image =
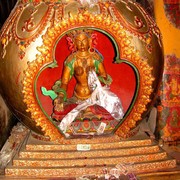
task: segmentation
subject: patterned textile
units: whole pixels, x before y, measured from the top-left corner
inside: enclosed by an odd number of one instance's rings
[[[174,55],[167,55],[165,58],[165,63],[164,74],[162,84],[161,93],[161,97],[162,105],[160,109],[159,107],[160,113],[160,117],[158,118],[160,134],[162,138],[166,141],[174,141],[180,138],[180,58],[178,58]]]
[[[180,28],[180,17],[179,19],[180,15],[180,1],[178,0],[164,0],[164,3],[165,13],[170,22],[177,28]]]

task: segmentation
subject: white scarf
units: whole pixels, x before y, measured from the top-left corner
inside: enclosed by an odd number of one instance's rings
[[[95,71],[90,71],[88,75],[88,82],[89,88],[93,90],[93,91],[90,97],[79,104],[64,117],[58,127],[66,134],[66,130],[75,119],[79,113],[81,111],[87,108],[88,107],[96,104],[102,107],[108,111],[116,120],[119,120],[123,118],[124,114],[122,105],[120,100],[117,96],[117,95],[110,91],[110,88],[106,86],[102,86],[99,80]]]

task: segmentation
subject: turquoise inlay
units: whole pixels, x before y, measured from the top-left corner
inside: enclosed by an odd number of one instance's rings
[[[95,60],[94,64],[96,73],[98,74],[99,73],[99,69],[98,69],[100,62],[99,60]]]
[[[110,75],[108,73],[107,75],[107,79],[103,79],[105,78],[101,76],[98,76],[98,77],[100,81],[101,82],[107,85],[110,85],[112,83],[112,79]]]
[[[56,97],[57,98],[58,95],[52,90],[48,90],[44,87],[41,87],[42,94],[46,96],[50,96],[50,97],[53,101]]]
[[[94,62],[95,70],[98,75],[99,71],[99,67],[98,69],[100,63],[102,62],[104,58],[100,52],[96,49],[95,51],[100,55],[100,59],[98,60],[94,58],[93,57]]]
[[[53,68],[58,67],[57,61],[55,60],[54,59],[53,63],[49,64],[48,66],[49,68]]]
[[[70,69],[70,79],[71,79],[74,73],[74,66],[75,58],[74,58],[69,62],[67,64],[65,60],[65,65],[69,67]]]

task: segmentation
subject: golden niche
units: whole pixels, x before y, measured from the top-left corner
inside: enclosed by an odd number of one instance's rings
[[[1,60],[0,65],[1,73],[1,90],[8,101],[14,112],[21,120],[25,124],[36,133],[50,137],[50,139],[60,141],[64,135],[58,126],[62,118],[52,118],[57,109],[62,115],[67,106],[74,104],[69,102],[70,99],[76,102],[80,100],[83,101],[89,98],[93,91],[88,87],[87,80],[88,72],[94,71],[99,77],[101,84],[109,86],[114,94],[122,101],[122,106],[124,110],[124,117],[112,128],[111,123],[105,125],[109,126],[108,133],[114,133],[123,138],[128,137],[130,130],[136,127],[136,122],[142,120],[149,108],[151,107],[159,86],[159,81],[157,77],[162,77],[162,70],[156,67],[163,67],[163,57],[160,34],[158,29],[153,21],[140,6],[134,3],[121,1],[115,2],[96,2],[92,8],[73,1],[74,2],[60,2],[56,4],[52,2],[20,3],[16,6],[14,11],[9,19],[2,28],[1,35]],[[121,72],[121,66],[128,66],[133,73],[134,92],[128,102],[116,92],[127,91],[119,86],[117,78],[112,77],[112,86],[111,84],[112,69],[117,72]],[[58,98],[57,97],[45,105],[46,98],[42,92],[43,83],[39,83],[45,72],[52,68],[54,72],[57,72],[55,65],[63,74],[58,73],[54,79],[52,84],[48,86],[47,90],[52,87],[56,80],[61,78],[61,83],[59,92],[57,92]],[[67,53],[65,58],[57,61],[56,58],[59,45],[67,34],[76,37],[74,40],[76,51]],[[73,99],[69,98],[64,102],[67,92],[69,88],[66,89],[66,80],[70,78],[71,74],[69,67],[71,63],[63,70],[63,64],[65,59],[66,65],[75,57],[76,61],[73,65],[74,75],[76,82]],[[79,129],[78,133],[88,133],[95,130],[89,131],[88,123],[91,118],[93,108],[87,107],[83,112],[80,122],[85,130]],[[90,37],[91,32],[98,34],[97,47],[93,47],[93,43]],[[112,51],[98,47],[103,46],[106,38],[111,42]],[[13,64],[10,60],[10,45],[16,53],[13,57]],[[106,57],[114,51],[114,57],[108,65]],[[95,118],[99,123],[99,127],[103,117],[96,114]],[[62,43],[61,47],[65,52],[68,46]],[[118,87],[113,90],[113,83],[117,83]],[[12,97],[11,92],[13,91],[16,97]],[[6,85],[7,79],[10,83],[9,86]],[[78,34],[77,31],[85,31]],[[103,112],[106,108],[100,108]],[[61,56],[65,56],[63,54],[61,50]],[[87,122],[82,125],[82,121]],[[70,129],[68,133],[73,133]],[[9,62],[13,65],[8,66]],[[127,11],[123,12],[126,7]],[[35,12],[39,13],[38,17]],[[44,79],[48,78],[48,74]],[[104,61],[101,60],[104,56]]]

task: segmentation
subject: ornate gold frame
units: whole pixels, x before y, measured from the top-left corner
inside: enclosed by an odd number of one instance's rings
[[[139,75],[139,80],[140,84],[136,100],[133,107],[131,111],[121,125],[116,131],[115,133],[122,138],[126,138],[130,130],[135,127],[137,121],[141,120],[141,116],[146,110],[146,106],[150,101],[150,96],[152,92],[152,84],[154,79],[152,76],[152,68],[147,61],[142,58],[139,54],[140,54],[132,44],[131,41],[132,37],[127,34],[127,32],[119,22],[114,20],[109,16],[102,14],[96,15],[90,14],[87,10],[76,15],[70,17],[59,22],[54,22],[54,26],[49,28],[43,37],[43,45],[37,49],[41,53],[36,56],[36,59],[28,64],[23,81],[23,87],[24,101],[27,106],[27,111],[31,113],[31,117],[36,123],[36,125],[41,127],[43,132],[44,132],[45,136],[49,136],[52,141],[62,142],[65,143],[63,140],[63,136],[60,132],[55,126],[43,113],[37,101],[34,90],[34,82],[38,73],[44,66],[53,62],[53,50],[56,43],[60,36],[64,34],[68,31],[74,28],[85,28],[87,27],[100,29],[110,34],[114,38],[117,43],[119,52],[121,56],[120,58],[132,64],[137,68]]]

